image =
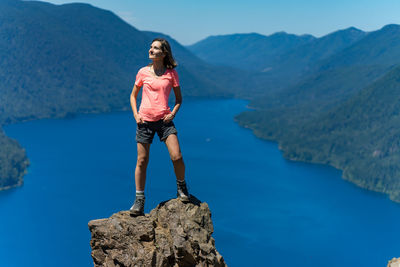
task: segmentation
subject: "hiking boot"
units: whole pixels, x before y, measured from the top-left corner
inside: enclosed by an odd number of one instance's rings
[[[144,211],[145,197],[143,196],[136,196],[135,202],[134,203],[130,209],[130,213],[133,217],[134,216],[144,215]]]
[[[177,195],[178,199],[180,199],[183,203],[189,202],[189,194],[187,188],[186,183],[185,181],[181,182],[178,179],[177,181]]]

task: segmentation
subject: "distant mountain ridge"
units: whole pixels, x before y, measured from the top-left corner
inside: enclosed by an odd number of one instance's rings
[[[276,65],[274,72],[278,73],[282,73],[281,76],[285,75],[285,73],[289,73],[298,77],[310,71],[315,63],[327,58],[350,46],[364,37],[369,34],[353,27],[342,30],[339,30],[324,36],[315,39],[310,42],[295,48],[280,56]]]
[[[299,36],[282,32],[266,36],[255,34],[238,34],[210,37],[196,43],[188,47],[191,51],[201,58],[209,62],[233,67],[247,71],[257,71],[261,73],[257,77],[264,85],[265,91],[274,93],[291,85],[294,85],[302,79],[304,75],[309,75],[321,60],[328,58],[338,52],[358,41],[368,34],[353,27],[344,30],[340,30],[319,38],[308,35]]]
[[[354,94],[380,77],[389,71],[396,65],[400,63],[400,26],[390,25],[376,31],[371,32],[349,46],[334,54],[329,57],[314,63],[307,74],[301,80],[273,95],[267,95],[266,97],[257,99],[252,102],[252,106],[262,108],[268,105],[271,107],[281,107],[318,106],[326,110]]]
[[[276,61],[278,57],[291,49],[307,43],[315,39],[312,35],[305,35],[299,36],[292,34],[288,34],[284,32],[280,32],[267,36],[255,33],[243,34],[236,34],[215,36],[211,36],[194,44],[186,47],[196,55],[207,62],[218,65],[222,65],[254,71],[267,71],[272,65],[271,63]]]
[[[319,67],[325,70],[334,68],[350,66],[354,65],[356,61],[358,65],[373,64],[377,65],[382,64],[386,65],[397,64],[400,57],[400,53],[399,48],[400,44],[400,40],[399,36],[400,32],[400,26],[395,24],[389,24],[378,30],[369,33],[363,38],[335,54],[331,57],[320,63]]]

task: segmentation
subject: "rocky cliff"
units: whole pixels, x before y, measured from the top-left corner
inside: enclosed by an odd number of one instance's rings
[[[185,204],[176,199],[172,199],[161,203],[146,216],[131,217],[129,211],[121,211],[114,214],[109,218],[90,221],[88,225],[91,232],[91,240],[92,256],[95,267],[161,266],[165,267],[169,266],[178,267],[191,266],[195,267],[206,266],[227,266],[215,247],[215,242],[212,236],[213,226],[208,205],[192,196],[190,203]]]

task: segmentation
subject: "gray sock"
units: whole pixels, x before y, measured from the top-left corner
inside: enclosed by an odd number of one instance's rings
[[[145,197],[144,192],[145,191],[136,191],[136,197],[144,198]]]

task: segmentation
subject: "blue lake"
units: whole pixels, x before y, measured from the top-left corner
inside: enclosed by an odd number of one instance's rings
[[[185,101],[175,121],[185,163],[189,191],[202,201],[207,202],[212,212],[217,250],[222,254],[229,266],[293,266],[302,267],[385,266],[391,258],[400,256],[400,205],[392,202],[384,195],[361,189],[341,179],[341,172],[330,167],[293,162],[283,159],[277,144],[257,139],[249,129],[240,128],[233,120],[234,116],[245,109],[247,102],[239,100],[198,100]],[[134,170],[136,161],[135,122],[130,111],[96,115],[82,115],[72,119],[34,121],[5,127],[6,134],[17,139],[27,151],[31,164],[22,187],[0,192],[0,266],[15,267],[93,266],[90,254],[90,233],[86,224],[91,220],[108,217],[121,210],[128,210],[134,199]],[[156,136],[151,148],[146,187],[146,213],[160,202],[175,197],[176,187],[172,164],[165,146]]]

